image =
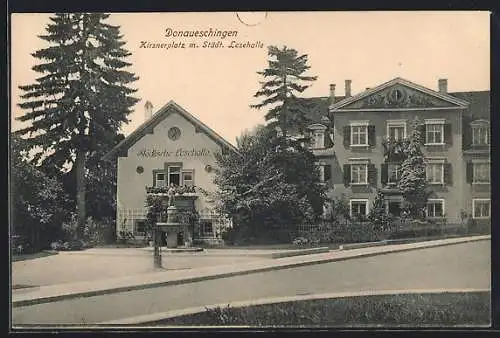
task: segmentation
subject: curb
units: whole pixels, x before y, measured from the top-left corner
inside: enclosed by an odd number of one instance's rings
[[[316,248],[303,249],[293,250],[287,250],[285,251],[272,253],[271,255],[266,255],[264,256],[269,256],[273,259],[276,259],[290,257],[306,255],[324,253],[326,253],[330,251],[330,247],[320,247]]]
[[[275,297],[263,298],[255,300],[213,304],[209,305],[155,313],[144,315],[130,317],[98,323],[96,325],[128,325],[153,324],[155,322],[172,318],[204,312],[208,309],[219,307],[224,308],[228,306],[232,308],[238,308],[262,305],[294,302],[301,301],[328,299],[355,297],[361,297],[387,295],[420,294],[455,293],[491,292],[491,289],[409,289],[405,290],[381,290],[375,291],[371,290],[356,292],[345,292],[303,295],[284,297]]]
[[[265,272],[293,268],[311,265],[321,264],[375,256],[393,253],[410,251],[429,248],[459,244],[484,240],[490,240],[492,236],[476,236],[450,242],[433,243],[432,241],[428,242],[421,242],[422,245],[413,247],[401,248],[395,248],[386,251],[362,253],[357,255],[342,257],[333,257],[320,260],[300,262],[292,262],[287,264],[281,265],[261,267],[256,267],[246,270],[218,273],[214,273],[202,276],[188,277],[170,280],[122,286],[90,291],[84,291],[48,296],[28,298],[31,296],[25,294],[19,295],[20,300],[16,300],[12,299],[12,307],[19,307],[58,301],[70,299],[96,296],[108,294],[132,291],[151,288],[191,283],[203,281],[244,275],[261,272]]]

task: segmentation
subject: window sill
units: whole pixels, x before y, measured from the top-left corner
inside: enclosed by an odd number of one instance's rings
[[[490,182],[472,182],[473,185],[489,185],[492,183]]]
[[[427,184],[436,186],[440,185],[444,186],[447,185],[443,182],[427,182]]]
[[[424,146],[444,146],[447,144],[445,143],[425,143]]]
[[[471,217],[474,219],[481,220],[488,220],[492,218],[490,217],[473,217],[475,216]]]
[[[367,148],[370,146],[367,144],[350,144],[349,146],[352,148]]]
[[[367,186],[370,184],[368,183],[352,183],[351,181],[350,185],[353,186]]]

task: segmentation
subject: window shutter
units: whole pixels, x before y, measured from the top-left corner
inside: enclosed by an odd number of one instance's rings
[[[351,167],[349,164],[345,164],[343,167],[344,183],[346,186],[350,185],[351,181]]]
[[[351,138],[351,130],[350,126],[344,126],[343,129],[343,134],[344,138],[343,141],[343,145],[346,147],[350,146]]]
[[[381,181],[382,185],[386,185],[388,181],[388,164],[384,163],[382,164],[381,165]]]
[[[471,162],[467,162],[466,169],[466,179],[467,183],[472,183],[473,181],[473,163]]]
[[[332,166],[330,165],[325,165],[324,168],[324,178],[325,182],[327,182],[331,179],[332,175],[331,173],[332,169]]]
[[[450,163],[445,163],[444,166],[444,183],[447,185],[452,185],[452,164]]]
[[[427,125],[423,124],[418,127],[420,130],[421,144],[425,144],[427,142],[426,137],[426,126]]]
[[[472,143],[472,128],[470,124],[471,120],[472,119],[464,117],[464,121],[462,131],[462,135],[463,149],[468,149],[471,147]]]
[[[443,128],[444,132],[444,140],[445,144],[450,145],[454,144],[453,143],[452,126],[450,123],[446,123]]]
[[[377,186],[377,169],[375,165],[373,164],[369,164],[368,167],[368,183],[375,187]]]
[[[375,146],[376,144],[375,126],[373,125],[369,125],[368,128],[368,142],[369,146]]]

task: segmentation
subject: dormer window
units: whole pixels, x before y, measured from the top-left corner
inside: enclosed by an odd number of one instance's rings
[[[327,128],[327,127],[321,124],[314,124],[309,126],[309,128],[311,131],[311,147],[314,149],[321,149],[325,148],[325,132]]]
[[[478,120],[471,123],[472,131],[472,145],[489,145],[489,122],[485,120]]]
[[[319,131],[314,131],[313,135],[314,141],[314,147],[315,149],[319,149],[324,148],[324,138],[325,136],[324,131],[321,131],[317,130]]]

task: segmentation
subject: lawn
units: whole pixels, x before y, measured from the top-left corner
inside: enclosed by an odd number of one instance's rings
[[[222,325],[226,326],[293,327],[435,327],[445,326],[447,327],[490,326],[490,292],[472,292],[465,293],[413,294],[383,295],[311,300],[261,305],[237,308],[226,307],[209,309],[204,312],[176,317],[154,322],[146,325],[171,326],[201,326],[205,325],[214,326]]]

